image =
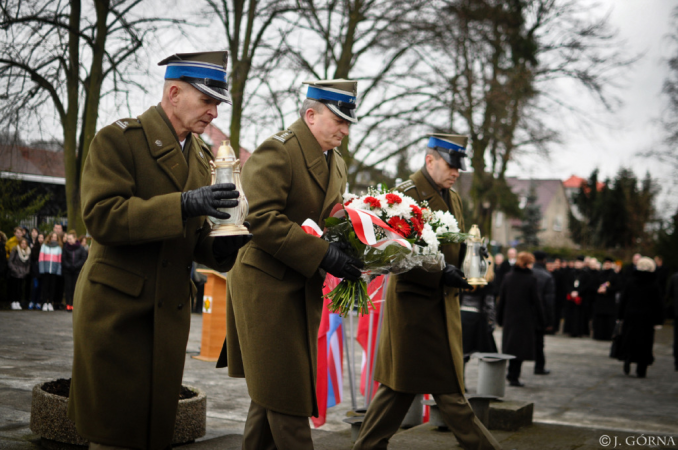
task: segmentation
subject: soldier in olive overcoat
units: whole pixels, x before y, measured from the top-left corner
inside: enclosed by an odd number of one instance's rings
[[[432,394],[446,423],[465,449],[500,449],[499,444],[477,418],[464,396],[462,332],[458,288],[469,287],[457,266],[462,263],[461,244],[450,244],[441,247],[447,265],[443,271],[432,272],[416,269],[391,277],[387,288],[383,326],[380,337],[374,379],[381,383],[368,409],[354,450],[386,449],[390,438],[398,429],[416,394]],[[467,138],[463,136],[435,134],[429,141],[425,166],[396,188],[418,202],[427,201],[432,211],[448,211],[454,215],[463,233],[464,227],[461,198],[451,187],[459,176],[459,169],[465,169],[465,150]]]
[[[192,133],[202,133],[209,122],[217,116],[217,106],[223,101],[229,101],[226,89],[225,52],[179,54],[160,62],[168,65],[162,101],[135,119],[123,119],[101,129],[93,140],[82,176],[83,219],[93,240],[87,260],[77,282],[73,314],[74,356],[68,415],[75,423],[79,434],[90,441],[91,448],[167,449],[171,446],[183,372],[190,321],[190,303],[196,290],[190,279],[191,265],[194,260],[220,271],[227,271],[234,262],[238,250],[251,236],[211,238],[206,215],[227,218],[228,214],[215,208],[237,207],[238,192],[229,184],[209,186],[211,179],[209,162],[213,157],[208,147]]]
[[[346,166],[337,148],[349,132],[349,124],[356,121],[354,113],[358,82],[346,80],[311,82],[300,112],[301,119],[262,143],[247,161],[241,179],[250,205],[249,221],[255,237],[241,252],[229,276],[227,314],[227,337],[217,367],[227,366],[230,377],[246,377],[251,403],[243,439],[243,449],[270,448],[300,450],[313,449],[308,418],[318,413],[315,387],[318,332],[323,304],[322,289],[325,271],[342,278],[358,279],[361,263],[343,254],[340,244],[332,244],[304,232],[300,225],[309,218],[322,226],[334,206],[341,202],[346,186]]]

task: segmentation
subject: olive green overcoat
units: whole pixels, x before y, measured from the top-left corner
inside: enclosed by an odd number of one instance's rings
[[[316,387],[317,338],[323,304],[322,289],[324,275],[318,270],[329,244],[325,241],[305,233],[300,226],[306,219],[312,219],[322,227],[333,206],[341,201],[346,184],[346,166],[338,151],[330,151],[329,167],[319,144],[303,120],[298,120],[288,128],[263,142],[245,164],[242,176],[243,189],[250,204],[249,220],[254,239],[241,250],[236,263],[228,277],[227,336],[217,367],[228,365],[229,376],[245,377],[251,399],[265,408],[289,415],[306,416],[317,415]]]
[[[439,394],[464,392],[462,335],[458,289],[445,286],[442,280],[442,272],[427,272],[422,269],[414,269],[403,274],[391,276],[387,289],[385,308],[375,371],[375,380],[396,391],[407,393]],[[444,193],[449,196],[446,200],[420,170],[411,176],[410,180],[398,186],[399,190],[419,202],[426,200],[432,210],[450,211],[456,218],[463,233],[464,227],[461,198],[452,188]],[[446,262],[459,267],[460,255],[460,243],[442,246]],[[445,200],[451,204],[450,209]]]
[[[195,287],[190,280],[191,263],[195,260],[220,271],[227,271],[235,260],[216,261],[212,253],[213,238],[209,237],[210,227],[203,216],[182,221],[180,193],[207,185],[211,180],[208,161],[213,157],[208,148],[196,137],[189,137],[186,159],[172,129],[157,106],[152,107],[136,119],[123,119],[101,129],[93,140],[83,172],[81,191],[84,221],[93,239],[88,258],[77,282],[73,314],[74,356],[68,413],[82,436],[96,443],[135,449],[166,449],[171,443],[183,372],[190,321],[190,303]]]

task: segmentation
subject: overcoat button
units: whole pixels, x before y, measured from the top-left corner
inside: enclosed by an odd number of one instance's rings
[[[183,304],[180,303],[178,306],[178,309],[181,310],[183,308]]]
[[[189,271],[190,273],[192,266],[190,265],[187,266],[187,271]]]

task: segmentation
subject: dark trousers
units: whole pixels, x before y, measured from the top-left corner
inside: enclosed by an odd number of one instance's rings
[[[42,286],[41,291],[42,303],[50,303],[55,302],[55,300],[57,285],[58,280],[63,277],[53,274],[46,274],[42,274]]]
[[[535,331],[535,364],[534,371],[544,371],[546,361],[544,351],[544,335],[545,335],[543,331]]]
[[[30,291],[29,288],[29,277],[28,276],[21,278],[9,277],[9,298],[11,302],[19,301],[22,306],[24,306],[27,300]]]
[[[308,417],[294,416],[273,411],[251,401],[242,441],[242,450],[313,450],[313,445],[310,426]]]
[[[370,404],[353,450],[387,449],[389,439],[397,432],[416,395],[394,391],[384,385],[380,385],[374,398]],[[433,394],[443,419],[464,449],[481,450],[500,450],[501,446],[475,415],[470,405],[462,394],[455,393],[451,394]]]
[[[73,271],[67,270],[63,272],[64,284],[64,293],[66,301],[66,304],[72,306],[73,302],[74,293],[76,284],[80,271]]]
[[[673,329],[674,333],[673,348],[674,361],[675,369],[678,370],[678,317],[674,317]]]
[[[518,358],[509,360],[508,369],[507,379],[512,380],[518,380],[520,376],[521,372],[521,368],[523,360],[517,359]]]
[[[30,301],[35,304],[39,304],[41,296],[40,297],[41,291],[41,279],[38,277],[33,276],[31,280],[31,296]]]

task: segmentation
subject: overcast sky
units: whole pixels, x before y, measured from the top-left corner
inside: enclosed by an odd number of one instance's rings
[[[524,178],[554,178],[565,180],[574,174],[585,178],[596,168],[600,169],[601,179],[614,176],[621,167],[631,167],[639,178],[649,170],[653,177],[660,180],[663,189],[658,208],[665,211],[668,217],[678,206],[678,185],[667,168],[658,162],[638,156],[662,140],[661,130],[655,122],[666,104],[661,94],[662,84],[667,74],[666,60],[674,49],[666,36],[671,32],[671,12],[678,4],[677,0],[589,0],[600,5],[600,12],[609,11],[611,24],[625,42],[629,55],[643,55],[619,82],[623,85],[617,92],[625,104],[614,114],[595,112],[585,126],[565,114],[552,120],[568,124],[562,133],[562,144],[552,144],[550,159],[526,154],[509,166],[508,175]],[[203,29],[193,34],[193,39],[180,39],[163,43],[175,51],[189,51],[205,45],[205,36],[211,36],[209,45],[213,45],[214,32],[223,33],[216,25],[211,33]],[[581,102],[581,108],[590,111],[601,111],[600,105],[579,91],[565,93]],[[109,123],[121,114],[120,106],[103,103],[100,124]],[[159,95],[160,87],[146,96],[140,96],[131,102],[147,105],[149,101],[154,103]],[[215,124],[225,131],[229,128],[229,113],[222,108]],[[153,56],[149,55],[152,77],[156,77],[159,87],[162,74],[155,65]],[[251,136],[244,136],[243,146],[254,147],[260,142],[251,145]],[[134,106],[133,115],[137,115],[146,108]],[[178,0],[175,6],[180,9],[186,5]]]
[[[610,11],[610,21],[625,41],[630,54],[641,54],[642,58],[628,71],[620,92],[625,104],[616,114],[600,114],[599,119],[601,124],[591,123],[589,127],[571,127],[563,136],[563,143],[552,146],[550,161],[535,157],[525,157],[509,169],[510,174],[525,177],[566,179],[573,174],[587,178],[594,168],[600,168],[601,178],[613,177],[620,167],[631,167],[640,178],[649,170],[653,177],[660,179],[664,188],[663,201],[669,200],[666,194],[671,183],[670,172],[659,163],[638,156],[639,152],[647,150],[661,139],[661,129],[654,123],[666,105],[661,95],[662,84],[667,74],[666,58],[674,51],[666,37],[671,31],[671,12],[678,4],[675,0],[602,0],[602,6]],[[590,102],[593,109],[593,101],[581,96],[582,102]],[[672,201],[674,209],[677,202]]]

